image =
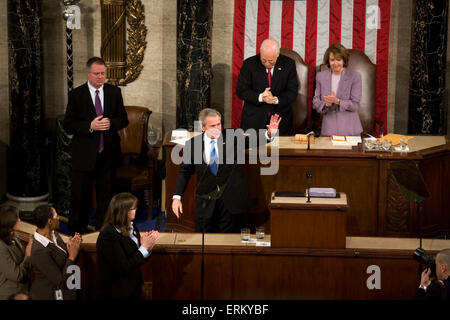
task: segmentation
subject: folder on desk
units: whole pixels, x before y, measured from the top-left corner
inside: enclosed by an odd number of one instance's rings
[[[312,198],[340,198],[340,193],[336,192],[337,191],[333,188],[310,188],[310,193]],[[302,192],[284,191],[274,192],[274,196],[277,197],[307,197],[308,193],[307,195],[308,190],[305,191],[307,192]]]

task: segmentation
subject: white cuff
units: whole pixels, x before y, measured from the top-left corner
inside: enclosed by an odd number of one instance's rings
[[[173,195],[172,199],[176,199],[181,200],[181,196],[179,195]]]
[[[263,102],[262,96],[262,92],[261,94],[259,94],[258,100],[259,102]]]

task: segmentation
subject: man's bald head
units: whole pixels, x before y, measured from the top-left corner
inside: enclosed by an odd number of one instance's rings
[[[277,41],[273,39],[266,39],[262,42],[260,50],[260,55],[261,63],[268,69],[272,68],[275,65],[280,52],[280,47]]]

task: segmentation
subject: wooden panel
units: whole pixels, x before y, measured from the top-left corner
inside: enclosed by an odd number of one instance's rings
[[[308,249],[297,253],[285,254],[270,249],[259,252],[222,254],[218,251],[210,252],[205,255],[205,278],[204,299],[380,299],[411,299],[418,285],[419,267],[418,263],[412,259],[412,253],[403,251],[356,251],[340,250],[315,252]],[[183,250],[179,252],[154,252],[144,271],[144,279],[153,283],[153,299],[200,299],[200,270],[201,256],[199,251]],[[380,268],[381,289],[368,289],[367,280],[373,274],[367,272],[369,266],[375,266]]]
[[[363,235],[368,236],[377,234],[377,198],[378,194],[375,186],[378,186],[378,162],[375,160],[368,160],[348,159],[344,160],[331,158],[327,159],[296,158],[294,159],[281,159],[278,174],[273,176],[247,176],[247,181],[253,181],[252,186],[260,186],[264,191],[264,195],[260,192],[255,193],[250,187],[250,192],[252,199],[252,203],[257,203],[259,208],[270,203],[270,197],[272,192],[277,191],[305,191],[307,184],[306,172],[310,169],[313,173],[312,183],[311,187],[331,187],[347,194],[349,209],[347,212],[347,235]],[[249,212],[254,213],[254,207]]]
[[[280,158],[278,174],[271,176],[261,176],[260,165],[242,165],[243,170],[249,189],[251,200],[251,206],[241,221],[253,231],[255,226],[264,225],[267,233],[270,233],[270,216],[268,206],[273,191],[304,191],[307,185],[306,171],[313,171],[312,187],[332,187],[347,194],[349,207],[347,214],[347,236],[387,236],[400,237],[416,236],[418,228],[417,206],[402,201],[389,170],[391,162],[409,159],[418,162],[431,193],[432,197],[424,203],[424,235],[433,236],[450,233],[450,211],[448,211],[450,195],[450,144],[447,140],[446,145],[436,146],[408,153],[365,153],[356,147],[351,150],[313,150],[280,148],[279,153]],[[171,199],[178,169],[170,160],[170,151],[173,146],[166,137],[165,141],[167,174],[166,186],[167,196],[167,227],[190,232],[194,231],[195,176],[190,182],[183,200],[184,216],[178,221],[171,211]],[[417,137],[417,141],[431,140],[436,137]]]
[[[294,248],[345,248],[346,234],[346,212],[335,210],[316,210],[312,209],[294,210],[271,209],[271,246],[274,248],[287,247]]]

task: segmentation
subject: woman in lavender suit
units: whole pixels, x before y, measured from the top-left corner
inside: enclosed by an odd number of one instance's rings
[[[362,81],[360,73],[346,68],[348,64],[349,54],[345,47],[339,44],[332,44],[326,51],[324,57],[324,62],[330,69],[318,73],[316,76],[316,82],[315,95],[313,101],[313,108],[323,115],[321,134],[323,136],[339,135],[358,136],[363,131],[358,113],[361,96]]]

